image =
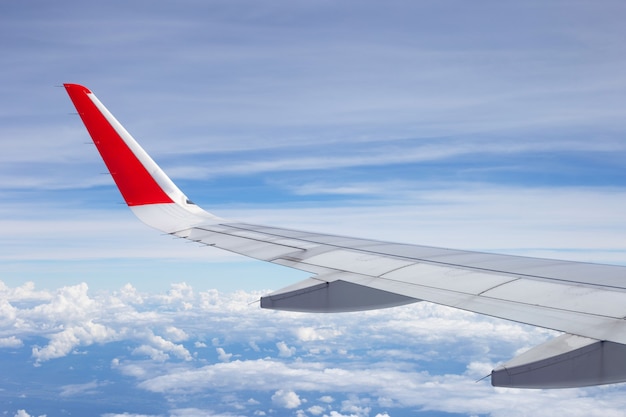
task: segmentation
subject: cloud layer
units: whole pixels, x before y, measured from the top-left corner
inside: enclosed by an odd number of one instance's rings
[[[129,284],[115,291],[90,294],[86,283],[43,292],[30,285],[19,287],[0,286],[0,302],[4,312],[0,335],[3,352],[23,352],[28,359],[14,371],[43,376],[55,368],[54,364],[71,358],[74,368],[95,361],[102,365],[53,388],[68,407],[78,398],[88,401],[126,382],[136,394],[122,405],[125,414],[107,412],[106,406],[98,405],[102,415],[190,416],[195,415],[255,415],[344,416],[404,415],[408,412],[442,412],[466,415],[517,416],[553,416],[567,410],[568,415],[618,416],[625,405],[622,386],[553,391],[496,389],[483,380],[495,364],[553,336],[550,332],[424,303],[391,309],[353,314],[320,315],[276,312],[259,309],[255,302],[261,294],[241,292],[225,294],[212,290],[197,291],[181,282],[164,293],[141,293]],[[161,398],[168,407],[157,414],[142,408],[142,396]],[[27,389],[35,380],[16,378],[10,396]],[[37,394],[31,394],[31,404],[37,404]],[[3,411],[19,414],[17,408]]]
[[[296,272],[252,262],[168,239],[142,227],[120,203],[120,198],[88,138],[63,89],[51,87],[69,81],[88,85],[195,202],[228,218],[394,241],[600,262],[624,263],[626,192],[624,186],[626,79],[624,1],[554,1],[498,2],[377,2],[209,1],[185,0],[170,4],[144,0],[91,3],[37,0],[0,3],[1,68],[0,103],[0,310],[0,401],[6,414],[20,417],[52,415],[62,406],[78,415],[117,417],[276,415],[317,416],[390,416],[438,413],[503,416],[623,415],[622,387],[546,392],[493,389],[479,380],[497,363],[551,336],[545,332],[424,304],[385,311],[331,316],[300,315],[261,311],[254,304],[263,288],[278,288],[299,279]]]

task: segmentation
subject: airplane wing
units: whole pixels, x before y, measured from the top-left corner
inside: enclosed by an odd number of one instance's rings
[[[220,218],[200,208],[189,200],[113,116],[88,88],[76,84],[63,84],[127,204],[137,217],[148,225],[171,235],[258,259],[310,272],[310,278],[261,298],[261,308],[313,312],[343,312],[390,307],[422,300],[563,332],[560,336],[530,350],[493,370],[490,378],[494,386],[530,388],[562,388],[626,382],[626,267],[493,254],[377,241],[251,224]]]

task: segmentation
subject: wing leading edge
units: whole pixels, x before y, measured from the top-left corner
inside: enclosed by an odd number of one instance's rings
[[[491,371],[492,385],[499,386],[534,388],[560,388],[626,382],[626,267],[520,257],[385,242],[242,223],[223,219],[201,209],[187,198],[88,88],[75,84],[63,84],[128,206],[145,224],[172,235],[258,259],[310,272],[311,278],[263,297],[260,307],[295,311],[326,312],[354,311],[390,307],[423,300],[501,318],[561,331],[563,335],[534,348]]]

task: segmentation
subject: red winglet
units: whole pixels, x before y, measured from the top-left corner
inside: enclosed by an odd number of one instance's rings
[[[77,110],[91,137],[122,195],[128,206],[134,206],[165,203],[172,203],[173,201],[164,191],[124,140],[120,134],[91,99],[89,95],[93,94],[90,90],[83,86],[76,84],[64,84],[69,96]]]

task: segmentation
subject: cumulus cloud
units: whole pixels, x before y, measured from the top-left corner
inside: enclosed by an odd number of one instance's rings
[[[136,288],[129,283],[127,283],[120,289],[119,293],[119,297],[122,302],[129,304],[142,304],[144,301],[143,297],[139,293]]]
[[[117,260],[131,257],[197,259],[219,255],[187,245],[167,246],[133,219],[111,220],[111,211],[75,204],[77,186],[82,197],[95,185],[111,184],[111,178],[96,175],[91,166],[98,158],[93,149],[75,146],[87,135],[77,119],[65,128],[23,116],[58,109],[57,98],[73,109],[63,92],[38,88],[42,79],[70,73],[75,60],[103,63],[91,78],[102,86],[101,98],[132,120],[176,174],[185,179],[255,173],[256,195],[264,195],[268,183],[282,188],[282,197],[311,196],[269,211],[228,210],[232,217],[346,234],[365,234],[363,225],[378,223],[375,238],[489,250],[503,248],[519,254],[552,255],[546,248],[571,248],[567,256],[586,260],[623,262],[626,194],[622,183],[624,143],[622,44],[624,26],[614,8],[578,2],[564,11],[560,8],[496,7],[491,14],[473,13],[469,20],[430,5],[373,7],[374,2],[356,8],[342,2],[292,3],[240,13],[240,3],[180,8],[120,9],[115,2],[99,2],[98,8],[46,8],[47,21],[72,21],[66,25],[45,24],[17,1],[2,14],[3,28],[13,42],[6,42],[7,78],[30,82],[3,83],[2,141],[0,181],[3,187],[0,258],[9,266],[44,269],[31,260],[54,260],[56,274],[68,267],[59,260],[107,259],[118,268]],[[263,414],[272,394],[291,386],[306,407],[332,414],[377,413],[388,406],[466,414],[613,414],[624,410],[623,389],[613,387],[547,393],[500,390],[473,381],[493,365],[553,336],[548,332],[423,304],[385,311],[324,317],[262,311],[250,303],[261,293],[223,293],[182,282],[161,293],[147,295],[128,283],[116,291],[91,293],[85,283],[41,291],[32,282],[14,286],[0,284],[0,349],[44,368],[67,365],[78,350],[91,360],[96,355],[110,374],[126,376],[135,389],[181,408],[164,411],[162,415]],[[230,188],[232,181],[215,181],[216,192],[205,193],[212,204]],[[207,411],[193,401],[203,396],[223,408]],[[95,376],[61,385],[88,388]],[[55,189],[55,205],[41,189]],[[138,80],[125,70],[147,74]],[[200,162],[210,150],[213,163]],[[246,404],[251,394],[262,404]],[[311,16],[325,21],[323,31]],[[212,341],[215,349],[198,349]],[[529,158],[536,151],[546,158]],[[177,277],[191,276],[185,268]],[[465,6],[450,8],[467,13]]]
[[[325,411],[325,407],[323,407],[319,405],[315,405],[307,409],[308,410],[306,411],[315,416],[320,415]]]
[[[182,282],[183,283],[175,283],[171,285],[171,289],[168,291],[167,295],[159,296],[162,300],[169,304],[178,304],[182,309],[187,310],[191,309],[194,305],[189,301],[193,299],[193,290],[191,286],[186,283]]]
[[[14,336],[11,336],[9,337],[0,338],[0,348],[17,348],[23,346],[23,341]]]
[[[188,336],[184,330],[176,328],[177,327],[171,326],[167,326],[165,329],[165,333],[169,339],[175,342],[179,342],[184,341],[188,339]]]
[[[166,353],[161,350],[155,348],[151,346],[146,345],[142,345],[132,350],[132,355],[148,356],[154,361],[160,362],[164,362],[171,357]]]
[[[177,344],[172,341],[165,338],[161,336],[153,334],[152,331],[147,331],[144,336],[145,340],[153,347],[158,350],[172,354],[177,357],[183,360],[188,361],[192,360],[192,356],[188,350],[181,344]]]
[[[279,352],[279,356],[282,357],[286,357],[284,358],[290,357],[294,355],[296,351],[296,347],[290,347],[283,341],[276,343]]]
[[[278,407],[286,408],[291,409],[296,408],[301,405],[302,402],[298,395],[295,392],[291,391],[278,390],[271,396],[272,403]]]
[[[560,394],[548,391],[495,390],[486,383],[476,383],[474,378],[451,374],[437,375],[426,372],[409,372],[377,366],[375,371],[364,369],[327,368],[305,363],[289,365],[268,360],[240,361],[222,365],[217,365],[155,378],[142,383],[142,387],[155,392],[174,393],[208,392],[225,389],[230,386],[236,386],[245,391],[275,389],[287,383],[291,387],[301,393],[297,397],[301,398],[303,392],[314,393],[321,389],[345,395],[366,395],[371,397],[371,404],[388,407],[389,401],[379,404],[377,398],[394,398],[395,407],[421,407],[432,410],[440,410],[452,413],[471,413],[504,416],[542,415],[547,404],[553,409],[555,402],[562,402],[563,407],[574,402],[588,413],[591,409],[587,407],[589,399],[582,391]],[[372,407],[344,400],[339,411],[352,415],[367,416]],[[297,406],[296,395],[279,388],[272,397],[281,404],[291,404]],[[619,408],[622,400],[617,392],[600,394],[604,398],[619,402],[602,410],[610,414]],[[517,402],[518,395],[524,395],[525,403],[511,410],[509,405]]]
[[[323,328],[305,327],[298,327],[295,331],[297,338],[302,341],[308,341],[327,340],[341,335],[341,331],[335,328],[321,327]]]
[[[626,407],[622,386],[556,391],[528,391],[495,389],[486,381],[474,382],[490,371],[494,365],[513,356],[519,349],[537,344],[553,336],[552,332],[425,303],[420,303],[386,310],[330,315],[303,314],[262,310],[248,301],[259,297],[257,293],[223,293],[195,290],[187,285],[176,285],[175,290],[162,294],[147,294],[125,288],[133,296],[121,297],[119,291],[91,293],[84,284],[51,291],[41,291],[26,304],[11,301],[7,285],[0,293],[0,304],[11,313],[0,326],[1,342],[14,349],[31,349],[32,364],[44,364],[70,355],[80,347],[88,360],[93,344],[121,346],[108,360],[112,373],[129,377],[138,390],[187,407],[177,408],[179,415],[232,413],[261,415],[270,411],[264,405],[293,409],[307,405],[301,412],[310,415],[393,415],[393,409],[415,408],[451,413],[499,416],[549,415],[548,410],[567,410],[573,416],[592,415],[599,409],[605,417]],[[92,393],[107,389],[106,378],[91,378],[59,387],[62,397]],[[187,346],[206,346],[203,340],[212,342],[216,349],[201,349],[192,355]],[[197,405],[209,397],[219,410],[207,410]]]
[[[90,315],[98,310],[98,302],[88,295],[88,286],[85,282],[71,286],[65,286],[57,290],[49,302],[39,304],[32,309],[31,313],[34,318],[47,318],[54,317],[65,322],[72,321],[80,321],[86,316]]]
[[[226,362],[230,361],[230,360],[233,355],[230,353],[226,353],[224,349],[220,347],[216,348],[216,350],[218,356],[218,360],[222,362]]]
[[[41,348],[36,346],[32,348],[32,356],[39,362],[61,357],[65,356],[71,352],[78,346],[88,346],[94,343],[102,343],[115,340],[117,335],[116,331],[100,324],[89,321],[70,326],[50,336],[50,340],[48,344]]]
[[[3,296],[2,298],[12,302],[37,301],[51,300],[52,294],[47,291],[41,291],[37,290],[34,281],[29,281],[19,286],[13,288],[9,287],[0,280],[0,292]]]

